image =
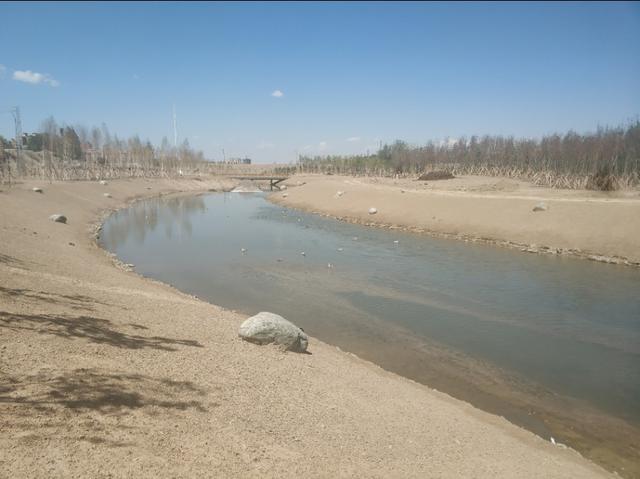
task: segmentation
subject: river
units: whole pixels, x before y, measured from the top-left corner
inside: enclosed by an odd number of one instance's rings
[[[162,281],[224,307],[251,314],[263,311],[276,312],[303,328],[308,334],[358,355],[392,371],[448,393],[530,429],[548,440],[550,435],[604,463],[638,460],[640,409],[640,273],[638,269],[557,256],[538,256],[496,247],[360,226],[288,209],[269,203],[263,194],[219,193],[146,200],[113,214],[104,225],[101,244],[143,275]]]

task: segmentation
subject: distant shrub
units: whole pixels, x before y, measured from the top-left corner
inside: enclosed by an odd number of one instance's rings
[[[421,175],[418,180],[422,181],[426,181],[443,180],[456,178],[451,172],[447,171],[432,171]]]
[[[586,188],[590,190],[605,191],[614,191],[619,189],[619,184],[609,165],[604,165],[595,173],[590,176],[587,181]]]

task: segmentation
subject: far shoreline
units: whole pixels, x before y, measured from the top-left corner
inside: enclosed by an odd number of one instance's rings
[[[502,231],[489,231],[485,234],[478,234],[473,231],[474,226],[461,219],[449,228],[455,232],[440,228],[436,229],[427,225],[415,225],[415,214],[408,219],[399,208],[421,207],[429,198],[417,197],[415,207],[410,203],[394,204],[394,210],[385,216],[385,221],[379,221],[380,211],[374,215],[368,215],[365,205],[370,203],[378,205],[392,199],[391,196],[398,192],[404,193],[408,191],[406,181],[397,186],[393,180],[386,179],[353,177],[339,177],[319,175],[309,176],[292,176],[284,183],[287,187],[285,198],[282,191],[273,192],[267,196],[268,200],[275,204],[353,224],[384,229],[402,231],[437,238],[483,244],[510,249],[532,254],[561,256],[635,268],[640,267],[640,191],[636,201],[622,200],[625,206],[632,205],[638,216],[629,224],[638,232],[635,249],[635,255],[626,255],[604,251],[607,247],[603,247],[598,251],[588,250],[571,243],[554,246],[552,240],[540,241],[522,240],[523,236],[516,240],[507,227]],[[365,200],[358,197],[360,208],[357,212],[354,207],[338,204],[334,201],[336,188],[341,188],[348,194],[366,196]],[[579,208],[588,208],[591,202],[598,201],[603,202],[602,198],[587,197],[563,198],[562,201],[569,201]],[[540,201],[552,202],[559,200],[548,194],[542,196],[520,197],[516,199],[533,204]],[[438,183],[438,189],[433,191],[433,195],[443,195],[448,193],[446,180]],[[616,197],[609,199],[605,199],[607,207],[613,208],[622,202]],[[543,192],[561,194],[567,190],[544,188]],[[485,177],[486,183],[506,181],[502,178]],[[606,244],[607,230],[599,233],[601,244]],[[503,199],[497,194],[492,200],[504,201],[513,200],[513,195]],[[575,196],[581,192],[569,191],[567,195]],[[466,194],[456,192],[457,197],[464,199]],[[355,185],[339,185],[352,181],[359,183]],[[382,187],[372,182],[386,181]],[[307,187],[307,182],[315,188],[311,192]],[[570,225],[571,217],[564,218]],[[458,181],[464,181],[466,177],[459,177]],[[322,182],[330,182],[330,186],[325,186]],[[546,212],[541,212],[538,216],[543,216]],[[344,195],[341,200],[348,201]],[[430,193],[417,190],[418,193]]]

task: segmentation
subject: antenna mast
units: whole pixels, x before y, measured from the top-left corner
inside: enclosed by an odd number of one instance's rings
[[[175,104],[173,104],[173,120],[174,140],[174,146],[176,154],[176,159],[179,160],[179,154],[177,144],[178,135],[177,132],[177,121],[175,108]]]
[[[16,163],[19,173],[21,169],[22,135],[22,130],[20,110],[19,106],[15,106],[11,111],[14,119],[15,129],[15,135],[16,157]]]

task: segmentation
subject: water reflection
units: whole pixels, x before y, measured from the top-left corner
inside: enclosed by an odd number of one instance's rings
[[[109,227],[103,229],[103,242],[114,248],[118,248],[128,241],[132,241],[136,244],[143,245],[148,235],[153,234],[159,225],[163,229],[165,238],[169,239],[173,238],[175,229],[181,237],[190,238],[193,232],[193,221],[197,219],[197,214],[202,214],[207,211],[203,196],[179,196],[167,198],[156,198],[137,202],[129,208],[117,211],[109,220]]]

